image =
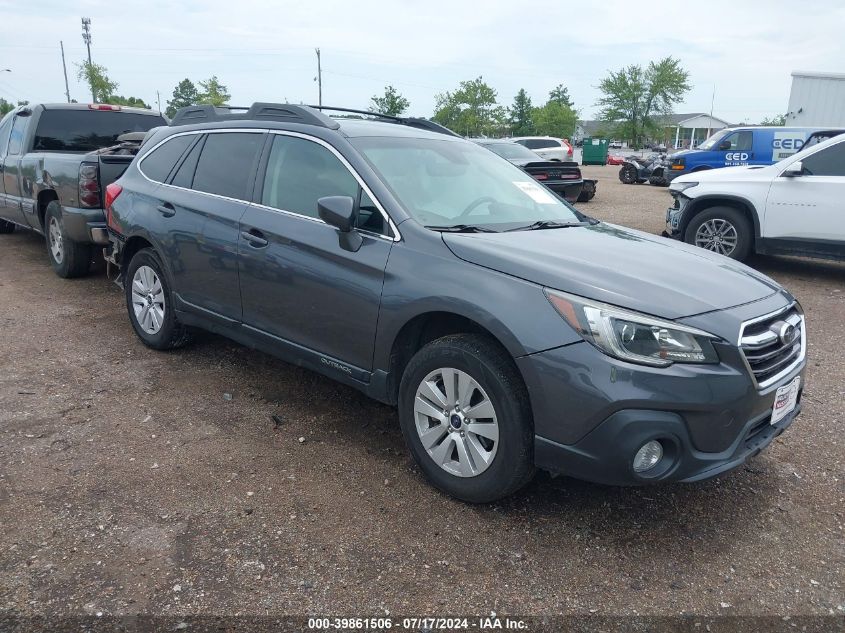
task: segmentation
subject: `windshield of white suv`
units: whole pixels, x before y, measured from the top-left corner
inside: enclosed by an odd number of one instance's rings
[[[713,134],[700,144],[699,144],[697,149],[706,150],[711,150],[715,148],[718,144],[726,135],[731,130],[721,130]]]
[[[361,152],[411,216],[424,225],[434,228],[480,227],[496,231],[528,226],[538,222],[570,224],[582,222],[582,217],[573,208],[523,171],[475,143],[447,140],[389,137],[350,138],[351,143]]]

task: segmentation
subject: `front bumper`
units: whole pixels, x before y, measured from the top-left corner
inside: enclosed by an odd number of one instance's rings
[[[560,444],[539,436],[535,437],[535,463],[538,467],[577,478],[609,485],[641,485],[659,482],[693,482],[708,479],[737,468],[757,455],[790,426],[801,410],[799,393],[799,403],[793,411],[775,424],[770,424],[771,412],[749,420],[734,441],[726,450],[714,453],[697,450],[692,441],[683,417],[678,413],[649,410],[625,410],[615,413],[579,442],[573,445]],[[659,440],[664,448],[664,459],[653,469],[654,474],[633,472],[632,457],[642,445],[653,439]]]
[[[555,182],[542,181],[547,187],[562,197],[568,202],[572,203],[577,201],[584,186],[584,180],[577,180],[575,181],[553,181]]]
[[[690,172],[686,169],[682,170],[672,170],[671,165],[667,165],[667,166],[664,172],[665,180],[670,183],[672,181],[677,177],[685,174]]]
[[[632,485],[663,481],[696,481],[735,468],[761,451],[794,420],[800,408],[800,390],[796,409],[774,425],[769,424],[777,389],[801,375],[801,390],[806,362],[803,358],[775,383],[759,390],[755,385],[741,349],[728,341],[736,341],[735,326],[762,312],[781,307],[785,299],[778,295],[709,316],[708,325],[724,339],[715,345],[721,361],[716,365],[674,365],[664,368],[641,366],[610,358],[585,341],[516,359],[528,387],[535,424],[535,463],[539,468],[605,484]],[[669,461],[646,477],[635,474],[631,465],[635,452],[649,439],[660,439]]]

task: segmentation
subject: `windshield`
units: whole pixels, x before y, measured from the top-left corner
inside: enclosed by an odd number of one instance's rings
[[[552,221],[564,223],[577,223],[583,219],[574,209],[523,171],[475,143],[462,141],[388,137],[350,138],[351,143],[361,152],[411,216],[424,225],[441,227],[459,225],[480,226],[497,230],[529,225],[538,221]]]
[[[546,160],[524,146],[517,143],[509,142],[501,143],[482,143],[481,146],[508,160],[521,160],[534,162]]]
[[[725,135],[731,131],[729,130],[721,130],[713,134],[700,144],[698,145],[698,149],[705,150],[710,150],[714,149]]]

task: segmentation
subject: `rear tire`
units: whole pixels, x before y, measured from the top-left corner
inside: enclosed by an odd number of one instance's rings
[[[637,171],[635,167],[629,164],[622,166],[619,172],[619,179],[622,183],[627,184],[636,184],[638,181],[638,175]]]
[[[743,213],[733,207],[711,207],[694,216],[686,228],[684,235],[685,242],[726,256],[739,261],[744,261],[750,253],[753,241],[753,230],[750,223]]]
[[[15,228],[15,224],[4,220],[0,220],[0,234],[9,234],[14,232]]]
[[[417,352],[404,371],[399,391],[399,416],[403,435],[412,455],[428,479],[434,486],[452,496],[470,503],[488,503],[510,495],[528,482],[533,475],[533,424],[527,391],[509,354],[488,337],[472,334],[446,336],[429,343]]]
[[[158,256],[152,248],[146,248],[139,251],[132,257],[124,277],[124,287],[128,314],[134,330],[143,343],[149,347],[159,350],[169,350],[184,346],[190,339],[190,334],[187,328],[176,319],[170,285]]]
[[[49,204],[46,211],[44,223],[46,245],[49,259],[52,266],[57,275],[63,278],[72,278],[84,276],[89,270],[92,257],[92,248],[90,244],[77,242],[69,238],[65,230],[60,203],[54,201]]]

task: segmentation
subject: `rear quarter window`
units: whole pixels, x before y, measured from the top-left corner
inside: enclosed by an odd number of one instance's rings
[[[139,164],[139,169],[150,179],[157,182],[165,182],[181,157],[196,137],[195,135],[186,135],[184,136],[171,137],[144,157]]]

